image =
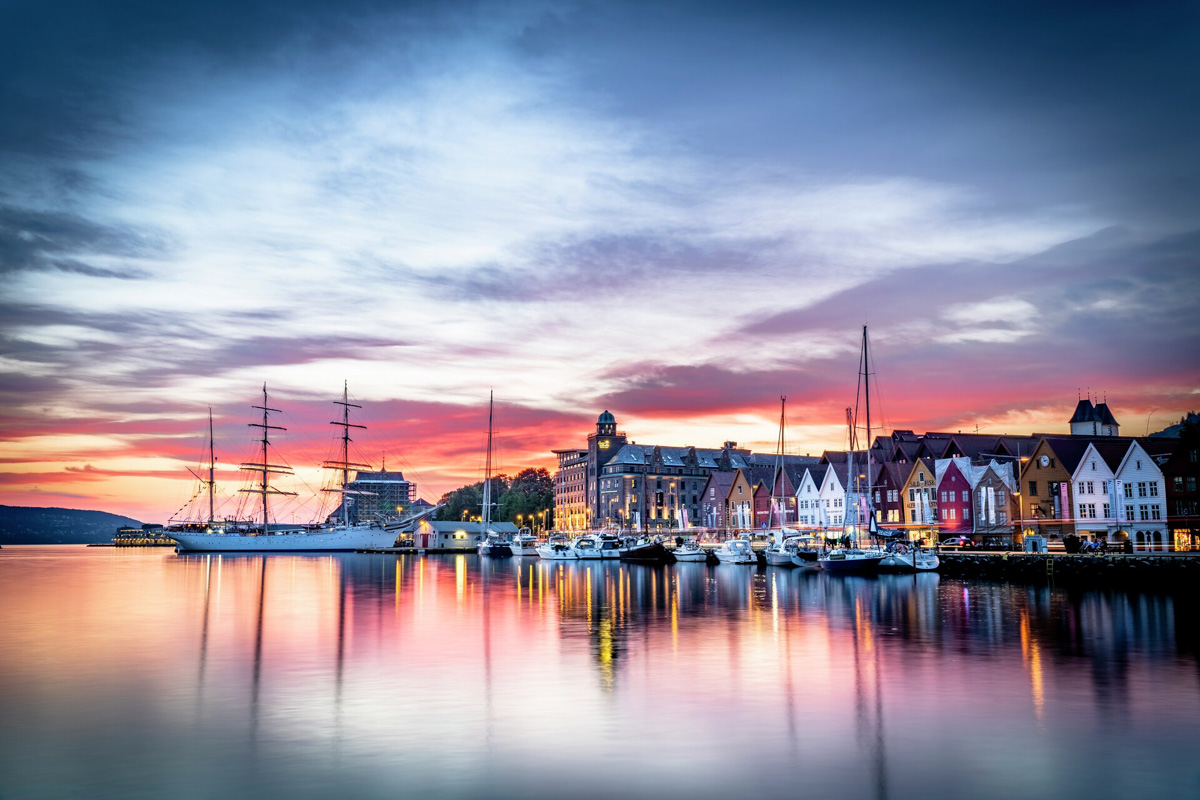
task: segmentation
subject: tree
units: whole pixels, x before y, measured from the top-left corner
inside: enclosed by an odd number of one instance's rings
[[[545,468],[529,468],[522,471],[512,478],[502,475],[492,477],[493,520],[517,523],[519,517],[522,525],[530,524],[535,518],[540,518],[548,526],[552,524],[553,495],[553,480]],[[440,501],[443,505],[436,515],[439,520],[458,520],[475,518],[481,515],[483,486],[482,481],[448,492]]]

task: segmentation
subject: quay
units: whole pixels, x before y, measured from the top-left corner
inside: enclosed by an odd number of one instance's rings
[[[1183,590],[1194,591],[1200,587],[1200,556],[1194,553],[1082,554],[1008,552],[967,553],[942,551],[939,555],[941,562],[939,572],[945,577],[1031,583],[1085,586],[1089,588],[1134,588],[1173,591]]]

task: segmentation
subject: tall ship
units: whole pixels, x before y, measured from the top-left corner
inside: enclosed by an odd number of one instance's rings
[[[341,419],[330,423],[342,428],[340,461],[327,461],[323,466],[339,471],[341,475],[340,487],[328,490],[342,495],[340,519],[324,525],[302,526],[282,526],[270,522],[270,498],[295,496],[294,492],[285,491],[271,485],[272,476],[292,475],[292,469],[285,464],[273,463],[269,456],[269,432],[287,430],[270,422],[270,414],[282,412],[269,406],[267,389],[264,383],[261,406],[251,406],[262,411],[262,421],[249,423],[250,427],[262,429],[258,461],[240,464],[240,468],[255,475],[254,485],[240,489],[242,493],[257,495],[261,498],[259,518],[252,521],[218,522],[213,519],[210,506],[210,523],[201,530],[195,530],[193,525],[168,527],[165,534],[175,541],[179,552],[215,552],[248,551],[259,552],[344,551],[392,546],[400,530],[415,521],[416,517],[385,524],[378,521],[352,522],[349,514],[350,496],[365,493],[348,487],[350,471],[370,467],[349,461],[350,430],[366,428],[350,422],[349,409],[362,407],[348,401],[348,390],[345,386],[342,399],[333,403],[342,407]],[[211,498],[212,478],[211,466],[208,484]]]

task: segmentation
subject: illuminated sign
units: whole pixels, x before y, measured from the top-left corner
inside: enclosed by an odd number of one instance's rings
[[[598,447],[601,449],[608,449],[611,443],[607,440],[602,440],[598,442]]]

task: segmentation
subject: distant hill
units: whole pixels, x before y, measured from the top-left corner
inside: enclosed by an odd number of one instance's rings
[[[1161,431],[1149,434],[1151,438],[1180,438],[1182,433],[1183,425],[1188,424],[1195,426],[1200,424],[1200,416],[1195,412],[1190,412],[1177,423],[1168,427]]]
[[[140,527],[142,523],[130,518],[99,511],[9,506],[0,505],[0,545],[17,544],[80,544],[109,542],[120,527]]]

